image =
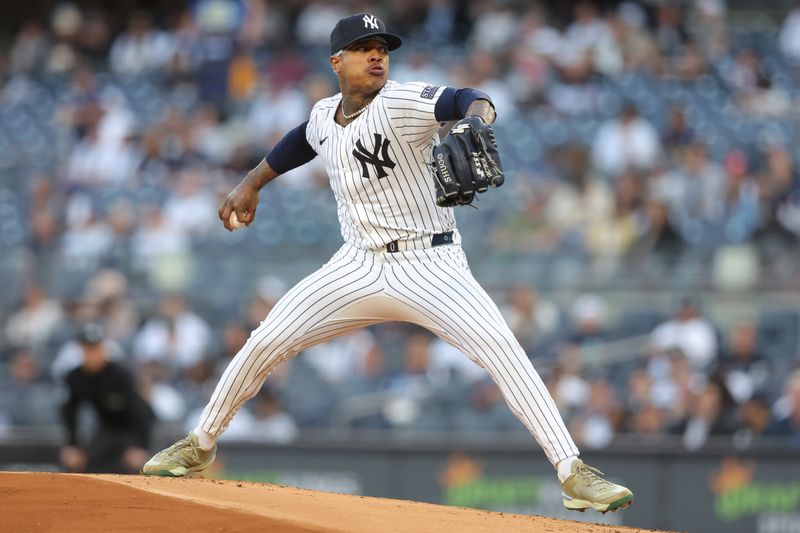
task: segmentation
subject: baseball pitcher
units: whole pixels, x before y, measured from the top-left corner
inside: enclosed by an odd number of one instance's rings
[[[486,370],[499,387],[509,407],[535,438],[553,465],[563,486],[563,502],[568,509],[610,511],[631,505],[632,491],[603,479],[599,471],[584,464],[547,389],[495,305],[469,271],[452,207],[472,203],[476,195],[503,184],[504,175],[492,127],[496,115],[489,96],[473,89],[434,86],[420,82],[404,83],[388,80],[390,53],[401,45],[401,38],[386,31],[384,24],[374,15],[362,13],[340,19],[330,35],[330,64],[338,79],[341,93],[315,103],[308,120],[289,132],[226,198],[218,213],[228,231],[251,224],[256,214],[261,189],[279,175],[321,156],[336,198],[344,245],[324,266],[300,282],[281,299],[227,367],[192,433],[152,458],[142,469],[146,475],[181,476],[207,468],[215,458],[216,442],[242,405],[257,393],[273,368],[304,349],[370,324],[398,320],[419,324],[453,345]],[[444,140],[437,144],[437,131],[443,122],[459,120]]]

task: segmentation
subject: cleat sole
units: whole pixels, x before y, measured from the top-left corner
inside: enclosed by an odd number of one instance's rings
[[[624,509],[630,507],[633,501],[633,494],[629,494],[608,504],[594,503],[586,500],[582,500],[574,498],[569,500],[565,499],[563,500],[563,504],[566,509],[576,511],[583,512],[587,509],[593,509],[604,514],[609,511],[614,512],[619,509]]]

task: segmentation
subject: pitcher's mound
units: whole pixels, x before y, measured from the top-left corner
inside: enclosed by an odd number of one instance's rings
[[[638,531],[627,528],[589,524],[538,517],[484,511],[405,501],[334,494],[255,483],[199,479],[104,475],[78,475],[47,473],[0,473],[0,509],[4,531],[25,532],[120,532],[252,532],[309,533],[313,532],[360,533],[406,532],[423,533],[474,533],[490,531],[517,532],[580,532],[606,533]]]

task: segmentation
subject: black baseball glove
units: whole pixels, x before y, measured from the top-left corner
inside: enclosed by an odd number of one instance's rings
[[[472,204],[476,194],[484,192],[490,187],[500,187],[505,180],[497,148],[494,132],[480,117],[474,115],[460,120],[440,144],[434,147],[432,166],[437,195],[436,202],[439,207],[449,207]]]

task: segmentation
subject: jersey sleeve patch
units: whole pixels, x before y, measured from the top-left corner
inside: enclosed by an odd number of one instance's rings
[[[426,99],[433,100],[437,91],[441,87],[437,86],[432,86],[428,85],[421,92],[420,97]]]

